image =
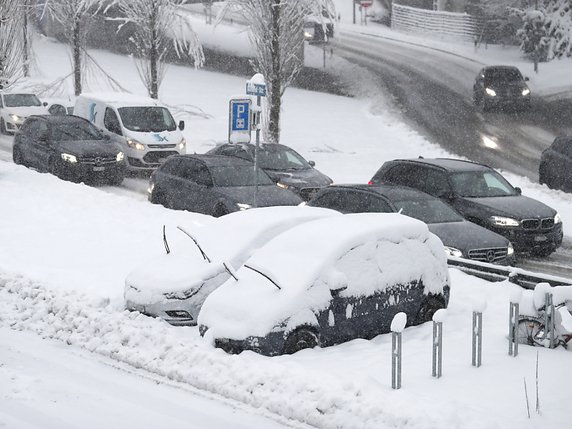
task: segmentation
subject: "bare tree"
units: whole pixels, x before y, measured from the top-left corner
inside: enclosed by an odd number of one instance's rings
[[[173,49],[179,58],[184,54],[188,55],[192,58],[195,67],[200,67],[204,62],[204,56],[200,42],[193,30],[188,19],[179,9],[186,0],[119,0],[118,5],[124,17],[124,21],[129,27],[133,33],[132,40],[137,51],[137,63],[139,74],[151,98],[158,98],[159,88],[164,76],[166,55]]]
[[[22,39],[20,36],[22,29],[22,25],[20,9],[20,2],[16,0],[2,0],[0,3],[0,89],[4,89],[13,85],[17,80],[23,76],[22,60],[23,56],[23,48]]]
[[[82,74],[83,54],[85,49],[86,39],[86,35],[89,29],[89,25],[94,17],[102,7],[102,0],[47,0],[44,6],[44,13],[50,13],[51,17],[61,25],[64,31],[64,35],[71,46],[72,52],[72,57],[75,95],[81,94],[82,90]]]
[[[229,0],[219,13],[218,22],[227,14],[236,14],[249,25],[250,38],[256,52],[253,66],[256,72],[263,74],[266,80],[269,95],[266,112],[265,129],[265,136],[268,141],[279,142],[280,136],[280,123],[281,99],[286,89],[292,82],[303,67],[303,45],[304,41],[303,26],[305,18],[311,15],[322,18],[324,12],[332,19],[335,15],[333,0]]]

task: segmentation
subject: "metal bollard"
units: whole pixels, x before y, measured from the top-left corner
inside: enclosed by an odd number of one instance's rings
[[[438,378],[442,377],[442,322],[437,322],[433,321],[433,345],[432,368],[432,376]]]
[[[482,312],[473,311],[472,336],[472,366],[480,367],[482,362]]]
[[[519,303],[515,302],[510,302],[509,315],[509,355],[516,357],[518,354],[518,346],[519,342],[518,335],[519,309]]]
[[[407,321],[407,315],[402,312],[395,314],[391,324],[392,338],[392,389],[401,389],[401,384],[402,340],[402,333]]]
[[[553,348],[556,346],[555,335],[555,310],[553,302],[553,295],[550,293],[546,293],[545,298],[545,328],[548,332],[549,348]]]

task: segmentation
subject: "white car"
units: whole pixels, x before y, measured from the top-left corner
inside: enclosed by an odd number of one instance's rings
[[[442,243],[423,222],[395,213],[368,213],[364,214],[351,214],[308,222],[284,232],[256,251],[229,280],[208,296],[204,303],[198,319],[200,333],[219,347],[230,353],[239,353],[244,350],[250,350],[266,355],[290,354],[302,349],[336,344],[356,338],[372,338],[377,335],[389,332],[393,317],[400,312],[407,314],[407,325],[414,325],[429,321],[437,310],[447,306],[449,297],[449,279],[447,261]]]
[[[19,92],[0,92],[0,133],[5,134],[14,134],[21,126],[27,117],[33,115],[42,115],[50,113],[35,94]]]
[[[124,294],[126,309],[161,318],[174,325],[195,325],[199,311],[206,297],[229,278],[255,250],[277,235],[288,229],[300,224],[327,217],[343,216],[336,211],[318,208],[291,206],[280,206],[246,210],[225,215],[200,228],[182,228],[178,243],[167,237],[167,242],[173,250],[134,269],[126,278]],[[178,249],[173,245],[178,244]]]

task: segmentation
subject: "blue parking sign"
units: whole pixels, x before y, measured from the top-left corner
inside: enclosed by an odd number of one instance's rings
[[[250,131],[250,108],[251,100],[231,100],[231,132],[240,131]]]

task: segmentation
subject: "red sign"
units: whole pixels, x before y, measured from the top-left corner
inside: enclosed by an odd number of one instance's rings
[[[360,0],[359,2],[361,7],[367,8],[373,5],[373,0]]]

